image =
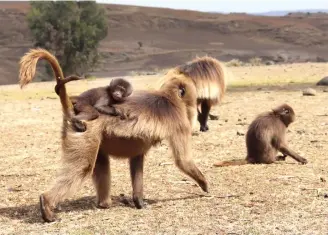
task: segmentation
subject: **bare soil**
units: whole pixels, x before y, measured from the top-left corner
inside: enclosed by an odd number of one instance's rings
[[[38,196],[50,187],[60,165],[61,150],[60,143],[61,109],[59,101],[53,90],[54,82],[31,84],[21,92],[17,85],[0,86],[0,115],[0,129],[2,136],[0,146],[0,234],[269,234],[309,234],[326,234],[328,230],[328,110],[327,102],[328,93],[324,93],[322,88],[303,83],[314,81],[312,73],[322,77],[328,70],[320,64],[298,64],[289,70],[287,66],[265,67],[234,68],[233,71],[237,78],[230,86],[221,106],[211,112],[220,116],[219,121],[209,120],[210,131],[206,133],[195,131],[193,135],[193,159],[206,176],[210,184],[210,194],[206,194],[189,178],[181,173],[173,164],[166,141],[160,146],[152,149],[146,159],[145,172],[145,198],[149,205],[146,209],[138,210],[134,208],[131,199],[131,186],[127,161],[123,160],[111,160],[113,206],[106,210],[96,209],[95,204],[95,192],[90,179],[81,189],[62,203],[58,214],[61,220],[51,224],[44,224],[39,213]],[[216,168],[211,165],[215,162],[221,160],[244,158],[246,153],[245,135],[248,125],[259,113],[268,110],[284,102],[290,104],[296,112],[297,120],[291,125],[287,135],[291,147],[310,161],[307,165],[300,165],[290,158],[286,161],[269,165],[249,165],[233,167]],[[89,81],[81,81],[69,84],[69,93],[78,93],[88,88],[108,84],[108,78]],[[128,77],[136,89],[144,89],[154,86],[157,76]],[[275,82],[275,87],[258,85],[262,87],[240,87],[238,82],[245,84],[241,76],[250,84],[270,72]],[[317,91],[317,96],[302,96],[301,90],[305,87],[314,87]],[[286,83],[285,78],[287,72],[294,83]],[[124,194],[130,204],[124,204],[120,194]]]

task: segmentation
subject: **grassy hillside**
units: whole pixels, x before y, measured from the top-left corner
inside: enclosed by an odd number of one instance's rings
[[[108,21],[109,33],[107,38],[102,41],[100,50],[103,56],[100,66],[93,73],[97,76],[119,76],[139,71],[156,71],[179,64],[191,59],[195,56],[207,54],[226,61],[236,58],[245,61],[255,57],[260,57],[265,61],[272,61],[276,63],[312,61],[317,62],[328,61],[328,14],[293,14],[283,17],[258,16],[242,14],[231,14],[205,13],[193,11],[116,5],[105,5],[108,11]],[[0,56],[0,84],[17,83],[18,60],[33,44],[25,18],[29,8],[29,2],[0,2]],[[139,47],[138,42],[142,42],[142,48]]]

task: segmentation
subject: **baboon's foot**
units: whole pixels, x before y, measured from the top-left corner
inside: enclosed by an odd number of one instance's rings
[[[209,130],[209,128],[207,124],[206,125],[202,125],[200,126],[200,130],[201,132],[205,132]]]
[[[52,210],[52,209],[48,200],[44,194],[41,194],[39,200],[40,198],[40,209],[42,217],[45,222],[54,222],[57,218],[55,214]]]
[[[133,196],[133,201],[135,205],[135,206],[137,209],[141,209],[145,207],[145,204],[143,198],[139,196]]]
[[[107,209],[111,206],[112,202],[111,199],[106,200],[97,202],[97,208],[102,209]]]

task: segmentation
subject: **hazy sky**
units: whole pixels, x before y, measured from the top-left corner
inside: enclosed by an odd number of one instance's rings
[[[163,7],[179,9],[187,9],[203,11],[209,11],[232,12],[261,12],[281,10],[288,10],[311,9],[328,9],[328,0],[97,0],[97,2],[102,2],[118,4],[123,4],[145,6]]]

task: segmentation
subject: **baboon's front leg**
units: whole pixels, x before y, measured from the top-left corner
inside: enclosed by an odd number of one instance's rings
[[[144,207],[143,194],[143,169],[144,159],[144,155],[140,155],[135,157],[130,158],[129,162],[130,164],[130,171],[132,184],[133,190],[133,200],[136,207],[136,208],[140,209]]]
[[[306,164],[307,162],[307,160],[299,155],[295,152],[289,148],[288,147],[286,144],[281,144],[281,147],[280,145],[279,151],[285,155],[287,155],[291,157],[297,161],[303,164]]]
[[[178,168],[187,175],[196,181],[203,191],[208,192],[208,185],[207,181],[205,177],[195,164],[191,157],[191,153],[190,136],[186,134],[182,134],[180,135],[176,135],[169,140],[170,145],[175,159],[175,163]]]
[[[104,154],[100,151],[99,150],[98,154],[93,174],[93,181],[96,189],[97,195],[97,207],[100,208],[108,208],[111,204],[110,192],[111,184],[110,159],[108,155]]]

